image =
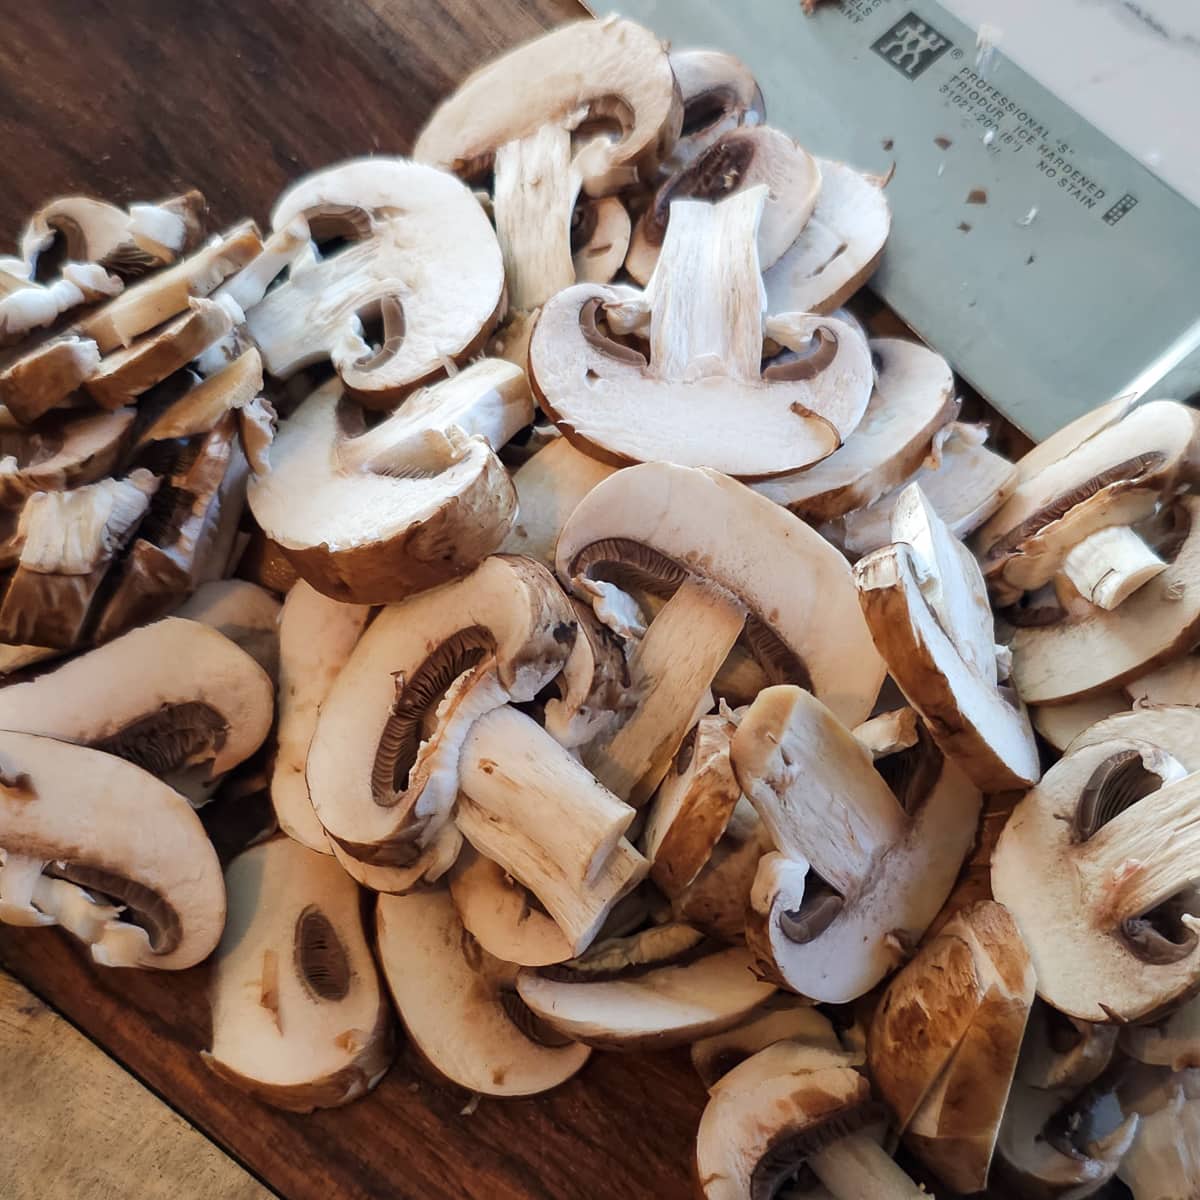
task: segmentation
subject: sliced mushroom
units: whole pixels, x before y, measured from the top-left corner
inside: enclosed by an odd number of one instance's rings
[[[1179,1071],[1200,1068],[1200,1000],[1193,999],[1164,1018],[1145,1025],[1125,1026],[1120,1029],[1120,1048],[1126,1055],[1143,1063],[1167,1067],[1174,1071]]]
[[[683,108],[682,126],[679,137],[663,165],[664,172],[673,174],[692,161],[724,133],[740,126],[751,127],[762,124],[766,116],[762,93],[748,67],[734,56],[716,50],[690,49],[670,52],[670,64],[680,91]]]
[[[392,1057],[391,1017],[363,929],[358,888],[330,857],[316,854],[288,838],[277,838],[239,854],[225,872],[229,914],[212,969],[212,1049],[201,1054],[207,1066],[223,1079],[269,1105],[297,1112],[344,1105],[370,1091],[385,1073]]]
[[[152,418],[139,433],[137,444],[140,449],[155,442],[196,436],[210,432],[227,412],[245,410],[262,391],[263,381],[261,356],[252,347],[240,355],[224,369],[196,383]],[[139,416],[145,415],[147,396],[139,407]]]
[[[886,181],[862,174],[851,167],[833,160],[817,159],[822,181],[820,194],[811,217],[789,249],[764,274],[768,311],[772,314],[795,312],[828,313],[840,306],[864,284],[878,265],[890,230],[891,212],[883,191]]]
[[[373,157],[348,161],[305,178],[279,197],[271,217],[277,233],[302,216],[317,243],[340,236],[350,241],[343,249],[313,261],[292,261],[287,279],[246,312],[247,328],[270,373],[284,379],[308,364],[330,359],[346,387],[366,405],[387,408],[419,384],[444,376],[448,366],[478,352],[499,315],[504,278],[500,252],[487,218],[467,188],[448,175],[400,158]],[[362,321],[382,321],[382,338],[376,347],[363,335]]]
[[[618,464],[655,459],[715,468],[736,476],[759,478],[798,470],[830,455],[859,423],[869,400],[874,374],[866,341],[844,322],[792,313],[769,328],[773,339],[804,356],[784,367],[763,369],[762,286],[754,240],[766,191],[761,185],[714,204],[677,200],[657,267],[641,300],[629,300],[615,289],[581,284],[561,291],[544,307],[528,350],[531,378],[543,408],[564,434],[586,452]],[[650,317],[650,359],[598,331],[595,318],[603,306],[622,306]]]
[[[1087,412],[1031,448],[1016,463],[1017,483],[1025,483],[1053,464],[1059,462],[1091,438],[1124,419],[1140,403],[1140,397],[1131,391]]]
[[[759,266],[764,271],[780,259],[801,233],[817,205],[822,183],[818,162],[801,145],[780,131],[763,125],[733,129],[719,135],[682,168],[662,184],[634,229],[625,268],[639,284],[645,285],[653,273],[668,228],[672,203],[684,199],[717,203],[732,194],[763,184],[769,189],[757,235]]]
[[[273,681],[279,679],[281,634],[280,623],[281,610],[279,601],[272,593],[257,585],[243,580],[230,579],[203,583],[172,615],[199,622],[215,629],[240,647],[256,661]]]
[[[66,492],[43,492],[30,497],[22,509],[18,530],[22,543],[19,561],[0,604],[0,634],[6,642],[69,649],[79,644],[92,617],[95,601],[113,560],[133,535],[149,508],[160,480],[141,468],[124,479],[107,479]]]
[[[739,1023],[774,992],[774,985],[756,979],[748,952],[737,948],[714,948],[687,926],[658,926],[628,937],[600,942],[581,959],[535,971],[524,969],[517,978],[518,994],[531,1011],[563,1035],[593,1046],[622,1050],[667,1048],[727,1029]]]
[[[298,575],[291,562],[278,546],[264,535],[258,527],[252,531],[237,563],[237,575],[281,595],[285,595],[298,580]]]
[[[517,493],[518,512],[513,526],[501,548],[503,552],[523,554],[553,566],[556,544],[563,525],[582,499],[599,483],[613,474],[615,468],[586,455],[565,438],[557,437],[546,445],[514,472],[512,481]]]
[[[743,1024],[732,1029],[697,1040],[690,1048],[692,1066],[710,1091],[717,1082],[740,1064],[767,1047],[785,1040],[830,1054],[830,1065],[854,1066],[853,1055],[845,1050],[830,1020],[815,1008],[784,992],[772,997]]]
[[[570,23],[522,45],[475,71],[433,114],[417,141],[413,157],[474,181],[492,170],[496,227],[503,254],[511,306],[520,311],[531,310],[576,279],[571,258],[571,214],[580,188],[593,197],[609,194],[641,178],[649,178],[679,133],[682,107],[665,48],[653,33],[631,22],[615,18]],[[618,126],[617,136],[611,138],[598,123],[607,121]]]
[[[881,713],[857,726],[852,731],[853,736],[870,754],[874,761],[916,747],[920,739],[920,724],[918,714],[911,708],[905,707]]]
[[[1035,982],[1029,956],[1014,922],[1001,905],[987,901],[962,911],[947,924],[890,983],[875,1013],[867,1051],[872,1078],[894,1113],[908,1147],[951,1188],[965,1194],[984,1190],[1034,996]]]
[[[1076,737],[1102,719],[1128,709],[1129,703],[1126,695],[1120,690],[1112,692],[1102,692],[1062,704],[1040,705],[1030,710],[1034,728],[1053,748],[1061,752],[1066,750]]]
[[[700,1125],[697,1142],[697,1174],[705,1200],[766,1200],[788,1193],[789,1184],[798,1183],[800,1195],[809,1195],[814,1182],[836,1200],[865,1200],[873,1197],[917,1200],[926,1195],[863,1129],[879,1120],[866,1078],[853,1068],[830,1061],[829,1052],[785,1040],[763,1050],[734,1068],[713,1086]]]
[[[532,408],[521,370],[501,360],[485,359],[409,401],[383,422],[363,432],[361,413],[341,402],[341,388],[336,381],[317,389],[280,428],[269,451],[268,471],[256,474],[249,488],[250,507],[264,532],[282,548],[307,582],[333,599],[355,603],[391,602],[468,572],[502,543],[517,510],[515,492],[494,450],[527,421]]]
[[[1016,471],[1014,465],[985,446],[986,427],[954,422],[935,437],[933,452],[910,482],[916,482],[955,537],[966,538],[996,510],[1015,487]],[[872,503],[822,527],[822,532],[854,560],[890,542],[892,516],[903,487],[887,492]]]
[[[741,793],[730,762],[730,741],[737,724],[722,713],[702,717],[677,752],[670,771],[658,789],[643,832],[642,846],[651,864],[651,877],[668,898],[677,896],[699,875],[724,833]]]
[[[999,603],[1012,602],[1022,592],[1046,584],[1062,568],[1083,596],[1104,609],[1114,609],[1163,570],[1161,559],[1128,527],[1154,512],[1161,496],[1170,492],[1184,468],[1200,427],[1200,418],[1185,406],[1171,401],[1157,401],[1143,405],[1081,443],[1062,458],[1023,478],[1013,494],[978,533],[977,547],[984,569]]]
[[[51,410],[70,405],[79,387],[100,367],[100,354],[95,342],[74,336],[63,336],[43,343],[0,369],[0,402],[14,419],[23,424],[30,424]]]
[[[654,462],[623,470],[594,488],[573,512],[557,544],[557,570],[584,596],[595,582],[668,597],[687,579],[700,577],[728,592],[748,612],[744,639],[771,681],[792,682],[811,688],[843,721],[855,726],[869,715],[885,673],[854,600],[851,574],[844,559],[799,519],[736,482],[712,472]]]
[[[35,492],[53,492],[95,482],[112,472],[121,457],[133,425],[134,409],[123,409],[116,412],[69,417],[57,414],[45,417],[27,429],[0,431],[0,506],[13,508]]]
[[[1088,1090],[1079,1097],[1068,1090],[1035,1090],[1016,1082],[996,1146],[995,1181],[999,1187],[1007,1186],[1013,1194],[1040,1200],[1080,1200],[1095,1193],[1114,1176],[1138,1129],[1138,1117],[1134,1114],[1110,1130],[1101,1133],[1092,1128],[1087,1109],[1102,1097]],[[1076,1104],[1081,1097],[1083,1108]]]
[[[873,339],[869,344],[876,367],[875,387],[862,420],[843,446],[828,458],[802,472],[756,483],[754,489],[810,521],[830,521],[871,503],[891,489],[899,487],[915,473],[928,456],[934,436],[957,417],[959,402],[954,396],[954,378],[945,360],[919,343],[898,339]]]
[[[0,268],[0,346],[14,343],[40,327],[53,325],[62,314],[81,305],[118,295],[124,287],[120,277],[110,274],[100,265],[69,262],[64,265],[58,278],[44,285],[27,278],[13,277]]]
[[[441,1075],[473,1092],[497,1096],[526,1096],[546,1091],[570,1079],[587,1061],[591,1050],[545,1031],[524,1009],[511,989],[511,968],[486,953],[461,925],[448,892],[439,891],[399,896],[380,896],[376,912],[377,943],[381,965],[401,1018],[416,1050]]]
[[[510,700],[530,702],[559,671],[576,636],[572,609],[546,569],[526,559],[494,555],[463,579],[423,593],[381,612],[358,643],[322,704],[308,753],[307,776],[310,795],[323,827],[357,857],[381,865],[406,866],[449,818],[459,787],[459,757],[462,744],[477,716]],[[460,685],[451,704],[443,704],[444,694],[462,677],[474,686]],[[546,735],[554,750],[567,755]]]
[[[126,212],[110,204],[84,196],[61,197],[42,206],[30,221],[21,238],[21,257],[33,268],[41,254],[50,248],[56,237],[62,235],[68,260],[97,264],[125,276],[134,276],[168,265],[195,245],[199,238],[205,202],[200,192],[192,191],[156,204],[132,204]]]
[[[244,502],[247,466],[238,441],[236,415],[226,412],[207,435],[200,435],[193,442],[163,446],[160,454],[146,454],[144,461],[163,461],[167,477],[118,570],[119,575],[96,626],[96,640],[107,641],[138,624],[158,618],[175,609],[199,584],[225,576]]]
[[[401,895],[420,890],[426,890],[447,875],[464,847],[464,838],[454,825],[446,825],[434,837],[430,844],[418,854],[408,866],[381,865],[366,863],[350,854],[335,840],[329,839],[327,843],[336,859],[346,873],[363,887],[381,893]]]
[[[225,918],[225,895],[218,858],[197,816],[183,797],[139,767],[98,750],[68,744],[54,738],[7,731],[0,734],[0,922],[22,925],[59,925],[90,946],[93,959],[102,965],[183,970],[203,960],[216,947]],[[10,696],[28,684],[3,690]]]
[[[505,961],[524,966],[541,966],[564,961],[574,954],[571,942],[528,891],[495,862],[470,848],[461,853],[449,878],[450,893],[463,925],[485,951]]]
[[[776,849],[759,862],[747,922],[747,939],[766,975],[817,1002],[844,1003],[865,993],[906,957],[938,912],[975,838],[981,797],[953,764],[925,743],[880,765],[896,779],[895,791],[872,763],[870,754],[820,701],[795,687],[781,686],[764,690],[745,714],[732,741],[732,760],[739,783],[770,832]]]
[[[1114,688],[1191,649],[1200,634],[1200,499],[1184,495],[1173,510],[1184,537],[1165,570],[1112,612],[1095,606],[1084,616],[1071,616],[1043,626],[1017,628],[1012,641],[1012,680],[1021,696],[1030,704],[1057,704]]]
[[[1117,1173],[1120,1180],[1127,1185],[1135,1200],[1173,1200],[1194,1195],[1200,1178],[1200,1100],[1193,1071],[1162,1078],[1154,1078],[1129,1088],[1130,1096],[1122,1087],[1121,1105],[1138,1116],[1136,1136],[1121,1160]]]
[[[574,273],[572,282],[603,284],[610,283],[622,268],[629,245],[631,233],[630,215],[621,200],[614,195],[592,200],[585,200],[576,204],[571,233],[571,244]]]
[[[1161,707],[1144,707],[1106,717],[1078,735],[1069,749],[1100,745],[1124,739],[1145,742],[1167,748],[1188,773],[1200,771],[1200,712],[1195,707],[1174,705]]]
[[[1032,1008],[1018,1067],[1018,1078],[1026,1085],[1041,1089],[1068,1089],[1076,1092],[1094,1082],[1108,1069],[1117,1046],[1119,1027],[1075,1019],[1060,1012],[1038,999]]]
[[[194,621],[171,617],[136,630],[73,659],[34,680],[0,689],[0,728],[37,733],[107,751],[170,780],[174,776],[200,773],[205,779],[226,772],[251,755],[265,739],[273,718],[273,689],[269,677],[243,650],[215,630]]]
[[[186,311],[192,299],[209,297],[225,279],[251,262],[262,250],[262,242],[254,222],[245,222],[222,235],[218,235],[188,258],[131,286],[118,297],[82,320],[77,331],[83,336],[94,340],[105,355],[133,344],[136,339]]]
[[[907,700],[919,713],[937,743],[983,791],[996,792],[1026,786],[1039,778],[1040,765],[1032,728],[1024,708],[998,687],[994,630],[983,576],[973,556],[955,539],[916,485],[912,483],[902,496],[893,515],[894,543],[861,559],[854,570],[860,601],[875,643]]]
[[[1127,735],[1091,744],[1076,743],[1014,810],[992,857],[992,886],[997,899],[1010,909],[1028,943],[1037,974],[1039,996],[1061,1011],[1080,1020],[1121,1023],[1142,1020],[1200,990],[1200,941],[1196,933],[1194,812],[1200,792],[1200,774],[1187,774],[1169,737],[1146,742]]]

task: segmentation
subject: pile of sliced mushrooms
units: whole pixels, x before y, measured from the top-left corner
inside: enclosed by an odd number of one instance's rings
[[[707,1200],[969,1194],[1082,1198],[1118,1176],[1139,1200],[1200,1195],[1200,633],[1199,416],[1173,400],[1111,401],[1011,463],[987,447],[984,426],[964,423],[947,362],[916,340],[870,338],[846,304],[879,262],[890,227],[884,180],[814,156],[765,120],[762,94],[744,65],[717,51],[670,51],[643,27],[612,18],[567,25],[482,67],[434,113],[409,158],[357,158],[302,179],[279,197],[265,235],[250,220],[205,239],[198,194],[124,208],[77,196],[48,203],[0,265],[0,375],[4,582],[0,620],[0,921],[66,929],[104,966],[183,969],[211,958],[212,1072],[268,1103],[305,1112],[369,1092],[393,1059],[393,1009],[417,1054],[445,1079],[484,1097],[529,1096],[563,1083],[598,1051],[689,1047],[710,1097],[699,1126],[695,1170]],[[278,827],[223,865],[196,810],[215,797],[227,810],[268,789]]]

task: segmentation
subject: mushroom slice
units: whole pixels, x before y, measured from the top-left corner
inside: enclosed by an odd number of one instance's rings
[[[1016,470],[1013,464],[986,448],[986,430],[983,426],[954,422],[935,436],[931,455],[910,482],[918,483],[929,502],[954,535],[965,539],[1001,505],[1015,486]],[[891,519],[902,491],[903,487],[884,493],[875,501],[821,528],[823,533],[855,560],[891,541]]]
[[[994,633],[985,584],[975,559],[952,535],[914,483],[902,498],[893,519],[893,536],[909,538],[868,554],[854,569],[862,608],[876,645],[909,703],[916,709],[939,745],[983,791],[995,792],[1026,786],[1039,778],[1040,766],[1032,728],[1024,708],[998,687]]]
[[[21,236],[21,257],[32,267],[60,234],[64,239],[67,259],[80,262],[95,263],[124,276],[135,276],[168,265],[198,242],[205,202],[200,192],[192,191],[156,204],[132,204],[127,211],[90,197],[72,196],[52,200],[36,212]]]
[[[574,280],[570,241],[572,212],[580,187],[591,197],[609,194],[651,175],[678,135],[683,108],[665,48],[653,33],[629,21],[614,18],[569,23],[494,60],[470,75],[434,113],[417,140],[413,157],[473,181],[492,169],[497,234],[503,251],[510,303],[516,310],[531,310]],[[598,121],[616,122],[620,132],[613,138],[595,126]],[[539,82],[532,94],[521,86],[532,78]]]
[[[664,171],[674,174],[693,160],[726,132],[741,126],[752,127],[762,124],[766,117],[762,92],[748,67],[734,56],[715,50],[691,49],[670,52],[669,60],[681,94],[683,113],[680,135],[663,164]]]
[[[314,851],[329,853],[331,847],[312,804],[304,769],[320,709],[358,641],[370,614],[367,607],[335,603],[300,580],[286,596],[278,622],[280,668],[277,747],[271,783],[271,800],[282,831]]]
[[[566,1036],[589,1045],[619,1050],[662,1049],[683,1044],[737,1025],[776,990],[755,977],[750,956],[743,948],[711,948],[697,932],[681,925],[656,926],[630,937],[598,942],[584,958],[534,971],[525,968],[517,978],[518,992],[525,1004],[541,1019]]]
[[[23,542],[18,563],[0,604],[0,634],[5,642],[68,649],[79,644],[92,613],[94,603],[114,557],[129,540],[147,512],[160,480],[141,468],[122,480],[108,479],[66,492],[45,492],[31,496],[20,513],[19,535]]]
[[[1128,1056],[1146,1064],[1169,1067],[1173,1072],[1200,1068],[1200,1000],[1193,999],[1162,1019],[1145,1025],[1125,1026],[1120,1029],[1120,1048]],[[1117,1031],[1113,1028],[1114,1040]]]
[[[566,438],[556,437],[516,470],[512,478],[518,501],[518,511],[515,523],[501,548],[504,552],[522,554],[553,566],[556,544],[563,525],[582,499],[599,483],[614,473],[614,466],[591,458],[576,448]]]
[[[737,724],[723,713],[702,717],[680,746],[669,772],[659,788],[649,812],[642,838],[643,851],[651,863],[651,878],[668,897],[676,897],[699,875],[723,835],[741,793],[730,762],[730,741]]]
[[[0,922],[27,925],[58,924],[91,946],[92,957],[100,965],[184,969],[202,961],[217,944],[225,918],[225,895],[218,858],[199,820],[183,797],[137,766],[100,751],[26,733],[0,731]],[[10,696],[29,684],[4,689],[3,696]]]
[[[919,468],[930,452],[933,437],[957,417],[959,402],[954,396],[954,378],[946,361],[920,343],[899,339],[876,339],[868,342],[876,365],[875,387],[861,422],[842,447],[826,459],[797,474],[776,477],[753,485],[755,490],[810,521],[833,520],[873,502],[890,489],[902,486]]]
[[[670,597],[686,579],[702,578],[729,593],[747,612],[744,640],[772,682],[794,682],[810,688],[846,723],[856,726],[870,714],[885,672],[854,599],[852,576],[844,558],[799,519],[736,482],[710,471],[653,463],[622,470],[600,484],[578,505],[562,532],[557,545],[557,572],[583,596],[596,581]]]
[[[186,312],[125,348],[117,350],[105,356],[84,382],[84,386],[91,398],[102,407],[111,410],[133,402],[142,394],[197,357],[206,348],[230,332],[233,322],[226,309],[212,301],[191,298]]]
[[[1091,1128],[1088,1112],[1078,1107],[1076,1095],[1069,1090],[1037,1090],[1016,1082],[996,1146],[995,1181],[999,1187],[1007,1186],[1014,1195],[1046,1198],[1050,1200],[1082,1200],[1096,1192],[1113,1177],[1138,1132],[1139,1118],[1135,1113],[1101,1136]],[[1101,1097],[1089,1090],[1082,1097],[1085,1107]],[[1074,1128],[1060,1129],[1068,1112]]]
[[[269,677],[245,652],[217,631],[194,621],[171,617],[136,630],[73,659],[34,680],[0,689],[0,728],[37,733],[107,751],[165,777],[203,769],[205,779],[226,772],[251,755],[265,739],[273,718],[273,689]]]
[[[879,1119],[866,1078],[854,1069],[831,1060],[830,1052],[783,1040],[762,1050],[731,1070],[713,1086],[698,1131],[696,1158],[698,1179],[705,1200],[766,1200],[787,1193],[789,1183],[800,1182],[800,1194],[809,1195],[814,1182],[836,1200],[860,1200],[887,1197],[891,1200],[918,1200],[926,1195],[863,1129]]]
[[[1032,1008],[1016,1077],[1033,1088],[1080,1090],[1098,1079],[1108,1069],[1117,1046],[1119,1027],[1078,1020],[1060,1012],[1039,999]]]
[[[335,840],[329,839],[327,843],[335,858],[347,874],[363,887],[377,892],[391,894],[406,894],[413,891],[426,889],[444,877],[454,865],[464,845],[464,840],[456,827],[451,824],[443,827],[426,848],[419,853],[409,866],[396,866],[365,863],[351,855]]]
[[[500,251],[488,219],[468,189],[453,178],[421,164],[398,158],[377,157],[351,160],[302,179],[279,198],[271,217],[277,233],[303,216],[316,243],[342,236],[349,245],[315,261],[292,263],[287,279],[246,312],[247,328],[271,374],[285,379],[306,365],[330,359],[346,387],[367,405],[387,408],[416,386],[444,375],[448,365],[477,353],[499,315],[504,278]],[[362,321],[382,321],[382,339],[376,348],[363,336]]]
[[[1200,774],[1192,774],[1173,756],[1171,738],[1150,742],[1122,736],[1090,745],[1074,745],[1014,810],[992,856],[992,886],[997,899],[1008,906],[1027,940],[1037,973],[1039,996],[1061,1011],[1080,1020],[1123,1023],[1140,1020],[1192,996],[1200,987],[1200,940],[1197,936],[1194,812],[1200,793]]]
[[[164,445],[161,457],[174,462],[166,483],[152,502],[150,512],[119,567],[120,576],[112,590],[96,628],[97,640],[108,640],[138,624],[154,620],[172,610],[201,583],[222,577],[226,572],[243,505],[247,466],[239,445],[235,415],[227,412],[207,435],[202,435],[192,444]]]
[[[1129,708],[1129,700],[1123,691],[1101,692],[1062,704],[1038,705],[1030,710],[1032,722],[1035,729],[1055,750],[1062,752],[1082,733],[1100,720]]]
[[[486,952],[507,962],[532,967],[561,962],[572,957],[574,951],[571,943],[555,922],[534,899],[529,891],[492,860],[469,848],[460,854],[449,879],[450,894],[464,926]]]
[[[915,747],[920,739],[920,725],[918,715],[913,709],[906,707],[881,713],[857,726],[852,731],[853,736],[870,754],[874,761]]]
[[[695,1041],[690,1048],[691,1063],[707,1088],[712,1089],[715,1084],[737,1066],[767,1047],[783,1041],[796,1043],[830,1055],[829,1065],[858,1066],[842,1045],[831,1021],[815,1008],[793,996],[777,992],[741,1026]]]
[[[341,389],[336,380],[317,389],[281,426],[268,453],[268,471],[257,473],[249,486],[250,507],[265,533],[284,550],[302,576],[315,588],[334,599],[354,603],[391,602],[468,572],[499,546],[509,532],[516,510],[516,493],[494,450],[524,423],[532,409],[521,370],[501,360],[484,359],[406,403],[392,416],[364,432],[361,413],[341,402]]]
[[[460,747],[476,717],[509,701],[530,702],[561,669],[576,634],[571,606],[547,570],[527,559],[494,555],[462,580],[422,593],[383,611],[361,638],[322,704],[308,753],[307,774],[309,792],[323,827],[358,858],[380,865],[407,866],[448,819],[458,791]],[[465,673],[469,686],[460,683],[448,706],[442,697]],[[546,735],[554,751],[567,755]]]
[[[1174,705],[1161,707],[1144,707],[1106,717],[1081,733],[1070,746],[1070,750],[1122,740],[1146,742],[1167,748],[1188,773],[1200,771],[1200,712],[1196,707]]]
[[[1127,1185],[1135,1200],[1174,1200],[1195,1195],[1200,1174],[1200,1098],[1197,1094],[1193,1071],[1188,1071],[1163,1078],[1137,1079],[1121,1089],[1120,1099],[1123,1109],[1138,1116],[1136,1135],[1117,1168],[1118,1178]]]
[[[1127,683],[1124,688],[1136,706],[1200,705],[1200,653],[1193,653],[1188,656],[1169,663]]]
[[[0,347],[18,341],[37,328],[54,324],[61,314],[81,305],[118,295],[124,286],[120,278],[110,274],[100,265],[68,262],[57,279],[45,285],[23,278],[13,277],[0,266]]]
[[[1131,391],[1087,412],[1031,448],[1016,464],[1016,478],[1018,483],[1025,483],[1079,448],[1082,444],[1125,418],[1140,402],[1140,397]]]
[[[905,957],[938,913],[975,838],[981,798],[954,764],[925,743],[879,764],[897,781],[893,789],[873,764],[869,753],[821,702],[796,687],[780,686],[764,690],[746,712],[733,738],[731,757],[739,783],[770,833],[777,852],[765,855],[758,866],[745,933],[762,969],[770,978],[818,1002],[845,1003],[867,992]]]
[[[50,411],[70,404],[77,390],[98,368],[101,360],[97,344],[89,339],[69,335],[44,342],[0,369],[0,402],[14,419],[22,424],[30,424]]]
[[[772,338],[803,356],[781,368],[763,367],[763,295],[754,242],[767,189],[761,185],[714,204],[676,200],[658,264],[641,300],[630,300],[615,289],[589,285],[568,286],[545,305],[529,346],[530,373],[542,407],[565,435],[586,452],[615,463],[660,460],[715,468],[735,476],[759,478],[798,470],[829,456],[858,425],[870,396],[874,373],[866,341],[843,321],[791,313],[769,328]],[[605,305],[650,312],[650,359],[600,332],[596,325],[597,312]]]
[[[571,231],[571,244],[574,275],[572,282],[606,284],[614,278],[623,266],[631,235],[631,224],[628,212],[621,200],[614,195],[595,199],[585,199],[576,204]]]
[[[512,968],[487,954],[462,926],[448,892],[436,891],[402,896],[381,895],[376,910],[377,945],[382,968],[403,1023],[418,1053],[443,1077],[476,1093],[498,1096],[524,1096],[542,1093],[566,1081],[584,1065],[591,1050],[558,1037],[530,1016],[511,989]]]
[[[1044,585],[1062,568],[1084,597],[1105,609],[1114,609],[1164,568],[1160,559],[1129,527],[1155,511],[1161,495],[1169,493],[1186,464],[1200,426],[1200,417],[1183,405],[1170,401],[1157,401],[1143,405],[1081,443],[1063,457],[1024,479],[1005,503],[978,532],[977,549],[990,584],[1000,603],[1013,601],[1021,592]]]
[[[883,191],[886,181],[862,174],[850,166],[831,160],[817,159],[821,177],[821,190],[811,217],[790,247],[764,274],[768,313],[775,314],[795,312],[827,313],[839,307],[865,283],[879,263],[891,226],[891,212]]]
[[[1115,688],[1188,651],[1200,636],[1200,498],[1186,495],[1176,502],[1173,514],[1184,532],[1182,543],[1165,570],[1112,612],[1096,607],[1083,616],[1070,616],[1049,625],[1017,628],[1012,641],[1012,680],[1022,698],[1029,704],[1056,704]]]
[[[872,1079],[895,1113],[909,1148],[947,1184],[963,1194],[984,1190],[1034,994],[1035,981],[1028,953],[1013,920],[1001,905],[986,900],[957,914],[890,983],[875,1013],[867,1052]]]
[[[151,419],[137,438],[138,449],[159,441],[193,437],[210,432],[227,412],[246,409],[261,392],[263,381],[261,356],[252,348],[245,351],[222,370],[198,382]],[[145,412],[146,404],[144,399],[138,411]]]
[[[225,871],[229,915],[211,970],[212,1048],[201,1055],[208,1067],[224,1080],[269,1105],[297,1112],[344,1105],[370,1091],[385,1073],[392,1057],[391,1018],[363,930],[358,888],[330,857],[316,854],[288,838],[276,838],[239,854]]]
[[[266,589],[244,580],[231,579],[207,582],[201,586],[172,615],[210,626],[238,645],[257,662],[273,681],[279,678],[280,648],[280,604],[277,598]]]
[[[0,507],[14,507],[36,492],[54,492],[92,483],[108,475],[120,460],[136,415],[133,409],[123,409],[116,412],[69,417],[64,414],[49,415],[24,430],[0,430]]]
[[[625,265],[628,273],[643,286],[653,273],[669,225],[671,206],[676,200],[687,199],[716,203],[730,195],[762,184],[768,188],[768,198],[764,206],[757,239],[760,268],[765,271],[783,255],[803,230],[817,203],[822,184],[818,161],[793,139],[780,131],[763,125],[733,129],[718,136],[681,169],[662,184],[635,227]]]

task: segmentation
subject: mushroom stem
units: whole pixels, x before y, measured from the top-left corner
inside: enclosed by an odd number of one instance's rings
[[[494,157],[494,218],[504,263],[510,307],[521,312],[540,306],[552,295],[575,282],[570,235],[571,216],[581,184],[580,174],[571,163],[571,133],[557,124],[545,124],[531,134],[499,146]]]
[[[929,1200],[929,1196],[914,1182],[874,1140],[862,1134],[853,1134],[837,1141],[808,1160],[809,1167],[836,1200]]]
[[[1073,548],[1064,559],[1063,570],[1082,596],[1105,610],[1115,609],[1138,589],[1164,571],[1168,565],[1128,526],[1112,526],[1093,533]]]
[[[1117,923],[1141,916],[1194,883],[1200,873],[1200,773],[1194,773],[1168,783],[1133,804],[1104,824],[1082,848],[1101,896],[1101,911]],[[1196,918],[1185,915],[1182,920],[1190,925]]]
[[[630,666],[637,705],[630,717],[607,743],[589,748],[584,760],[602,784],[637,808],[646,802],[666,774],[676,751],[692,724],[712,682],[743,629],[746,616],[744,607],[729,592],[714,584],[691,578],[685,580],[655,617],[635,651]]]
[[[766,298],[759,266],[757,235],[768,188],[759,186],[731,196],[719,204],[680,200],[671,203],[671,214],[660,257],[644,292],[651,309],[650,342],[651,373],[665,380],[690,381],[713,375],[740,381],[760,380]]]
[[[513,834],[539,847],[570,884],[592,884],[636,815],[633,809],[607,790],[577,760],[534,721],[517,710],[504,705],[475,721],[465,740],[459,764],[459,786],[491,820],[501,823]]]

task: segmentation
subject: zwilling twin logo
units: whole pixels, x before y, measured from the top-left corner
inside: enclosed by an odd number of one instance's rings
[[[951,47],[951,43],[926,21],[910,11],[872,45],[872,49],[906,78],[914,79],[919,76]]]

